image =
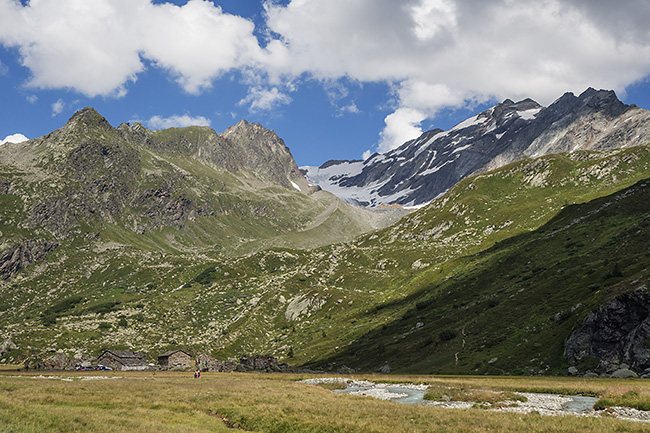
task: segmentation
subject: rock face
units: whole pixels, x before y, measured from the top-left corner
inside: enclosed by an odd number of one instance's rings
[[[87,107],[74,114],[64,126],[49,134],[26,142],[1,146],[0,151],[0,192],[12,206],[0,216],[2,242],[0,246],[0,280],[10,278],[31,264],[43,261],[46,256],[66,240],[90,226],[94,228],[109,224],[120,225],[140,235],[171,226],[179,230],[201,217],[221,217],[234,213],[275,218],[273,207],[229,199],[226,185],[214,185],[168,161],[178,156],[213,167],[238,176],[250,184],[242,187],[251,190],[281,185],[291,190],[307,193],[310,189],[286,145],[274,132],[259,125],[242,121],[220,135],[208,127],[174,128],[152,132],[140,124],[121,124],[117,129],[92,108]],[[225,193],[216,198],[215,190]],[[5,231],[5,225],[12,229]],[[38,239],[24,239],[33,236]]]
[[[386,154],[376,154],[364,161],[330,161],[319,167],[302,167],[309,180],[349,202],[367,206],[378,206],[384,204],[419,205],[430,201],[467,176],[491,170],[520,159],[576,150],[602,150],[650,143],[650,111],[623,104],[612,91],[588,89],[578,97],[569,92],[545,108],[530,99],[517,102],[508,100],[459,124],[448,131],[434,129]]]
[[[616,372],[620,375],[629,375],[630,370],[641,372],[650,368],[650,295],[646,287],[642,286],[634,291],[617,297],[606,305],[602,306],[597,312],[590,313],[579,327],[575,329],[565,343],[564,355],[570,365],[576,367],[582,374],[592,367],[598,374],[611,374]]]
[[[237,163],[241,167],[246,167],[245,171],[249,171],[262,180],[280,183],[287,187],[292,186],[302,191],[307,191],[307,183],[284,142],[274,131],[267,129],[257,123],[251,123],[243,120],[218,135],[228,143]]]
[[[137,122],[132,125],[122,124],[117,128],[123,139],[159,152],[188,156],[220,169],[235,173],[245,174],[261,182],[277,183],[287,187],[297,187],[305,193],[308,189],[308,185],[283,140],[273,131],[265,128],[259,124],[243,120],[219,134],[210,128],[198,126],[151,131]]]
[[[289,303],[285,311],[285,319],[290,322],[298,319],[304,316],[308,316],[319,309],[325,304],[326,300],[322,298],[307,296],[309,295],[301,295],[292,299]]]
[[[41,363],[38,366],[39,369],[56,370],[62,370],[66,369],[69,365],[68,358],[63,352],[59,352],[46,359]]]
[[[2,356],[12,350],[14,350],[18,349],[18,348],[12,340],[8,338],[8,339],[4,340],[2,344],[0,344],[0,356]]]
[[[47,254],[57,248],[59,244],[55,241],[46,241],[35,239],[33,240],[23,240],[9,245],[0,249],[0,279],[6,279],[11,277],[19,271],[33,263],[43,260]]]

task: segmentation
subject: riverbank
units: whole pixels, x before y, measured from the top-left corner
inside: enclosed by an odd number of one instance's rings
[[[233,431],[323,433],[335,432],[360,433],[430,432],[499,433],[505,432],[520,433],[603,433],[612,432],[643,433],[648,431],[648,424],[623,420],[614,417],[542,416],[536,413],[511,413],[478,409],[456,410],[426,405],[398,404],[373,398],[337,394],[322,385],[307,385],[298,381],[322,376],[309,374],[243,373],[204,373],[200,379],[194,379],[192,372],[62,372],[55,375],[43,375],[39,373],[0,373],[0,424],[2,432],[38,433],[88,431],[99,433],[150,433],[208,433]],[[354,378],[378,384],[390,394],[398,384],[408,384],[406,393],[422,393],[443,385],[447,387],[511,390],[547,389],[558,393],[563,389],[595,395],[614,396],[630,393],[633,388],[643,400],[650,394],[650,381],[594,380],[569,378],[400,376],[394,375],[359,375]],[[341,387],[333,382],[331,388]],[[429,386],[424,392],[422,385]]]
[[[521,399],[490,402],[478,401],[455,401],[449,398],[438,400],[428,400],[424,398],[430,385],[405,383],[399,384],[376,383],[369,381],[338,377],[318,378],[302,380],[301,383],[313,385],[330,384],[344,385],[346,389],[337,389],[333,392],[393,401],[397,403],[428,406],[451,409],[463,409],[478,408],[491,411],[526,414],[537,414],[546,416],[612,417],[639,422],[650,422],[650,411],[644,411],[632,408],[618,407],[612,407],[602,410],[595,410],[594,405],[599,401],[596,397],[566,395],[546,393],[514,392]]]

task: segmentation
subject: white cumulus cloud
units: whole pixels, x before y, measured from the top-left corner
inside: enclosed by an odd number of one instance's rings
[[[432,117],[443,107],[460,107],[496,99],[532,97],[542,104],[548,104],[566,91],[580,92],[589,87],[613,89],[621,93],[626,87],[650,74],[650,33],[646,20],[650,13],[650,2],[608,2],[604,0],[543,0],[532,2],[461,0],[406,0],[398,2],[390,0],[293,0],[287,4],[271,4],[267,6],[269,27],[280,36],[292,61],[287,67],[294,74],[307,73],[321,80],[342,77],[364,81],[385,81],[396,87],[395,113],[386,118],[386,127],[381,135],[380,151],[401,144],[390,140],[419,132],[416,112]]]
[[[61,113],[64,109],[65,107],[65,103],[62,99],[58,99],[56,102],[51,105],[52,113],[52,117],[54,117]]]
[[[225,72],[237,68],[248,68],[263,62],[269,52],[260,47],[253,33],[254,25],[247,19],[226,13],[218,6],[208,0],[190,0],[181,7],[169,3],[153,4],[151,0],[33,0],[24,6],[13,0],[0,0],[0,44],[19,48],[22,63],[33,74],[27,85],[37,88],[71,88],[92,97],[100,95],[119,97],[126,94],[128,83],[136,81],[138,74],[144,70],[143,57],[168,71],[188,93],[197,93],[211,85],[211,81]]]
[[[29,140],[27,137],[22,134],[18,133],[10,135],[9,135],[2,140],[0,141],[0,145],[2,145],[6,143],[18,143],[23,142]]]
[[[144,70],[138,53],[141,48],[139,41],[138,11],[148,2],[141,0],[89,0],[81,1],[69,0],[31,1],[24,6],[14,0],[0,0],[0,41],[5,45],[18,47],[22,64],[30,70],[32,75],[27,85],[37,88],[71,88],[90,96],[103,95],[119,96],[125,92],[125,82],[134,80],[137,73]]]
[[[261,87],[251,87],[246,97],[239,101],[239,105],[248,105],[251,112],[264,111],[269,111],[281,105],[288,104],[291,102],[291,98],[286,94],[282,92],[276,87],[268,89]]]
[[[466,106],[477,102],[530,97],[546,105],[566,91],[581,92],[588,87],[613,89],[622,94],[628,86],[650,76],[650,1],[569,0],[512,1],[508,0],[311,0],[265,1],[266,14],[257,30],[252,20],[224,12],[213,0],[190,0],[180,5],[149,0],[0,0],[0,45],[17,48],[21,63],[32,73],[26,85],[38,89],[69,88],[89,96],[124,96],[148,65],[166,70],[186,93],[196,94],[210,88],[216,79],[233,70],[248,78],[249,92],[242,100],[252,111],[269,110],[290,102],[293,83],[314,79],[331,88],[333,82],[386,82],[394,91],[391,101],[393,112],[380,136],[382,150],[399,144],[393,141],[419,131],[418,117],[433,118],[441,108]],[[346,101],[347,112],[355,113],[353,101]]]
[[[252,67],[263,61],[266,52],[260,47],[256,38],[253,34],[254,24],[250,21],[241,17],[225,13],[211,2],[202,0],[191,0],[181,7],[167,3],[155,6],[149,5],[145,8],[147,12],[142,15],[142,52],[144,56],[172,73],[180,84],[187,92],[195,94],[211,86],[211,82],[221,74],[232,69]]]
[[[142,122],[151,129],[163,129],[175,127],[202,126],[211,126],[211,120],[203,116],[199,116],[193,117],[184,113],[184,115],[173,115],[168,117],[164,117],[157,115],[153,116],[148,120]]]
[[[385,120],[385,127],[381,134],[379,145],[377,150],[381,153],[386,152],[399,146],[409,140],[421,135],[423,131],[420,127],[421,122],[426,119],[426,115],[422,112],[411,108],[399,108],[393,113],[387,116]]]

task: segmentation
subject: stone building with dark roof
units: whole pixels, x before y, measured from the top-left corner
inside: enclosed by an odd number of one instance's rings
[[[188,368],[192,367],[192,359],[189,354],[182,350],[173,350],[164,353],[158,356],[158,364],[160,368],[169,369],[177,368],[182,369]]]
[[[110,367],[114,370],[124,371],[131,370],[144,370],[148,368],[145,356],[141,353],[135,352],[128,350],[106,350],[98,359],[98,364]]]

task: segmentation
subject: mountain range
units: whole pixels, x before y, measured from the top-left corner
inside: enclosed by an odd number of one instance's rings
[[[407,206],[420,206],[441,195],[462,178],[497,168],[520,159],[576,150],[605,150],[644,144],[650,142],[650,112],[635,106],[622,104],[613,91],[588,89],[577,97],[568,92],[547,107],[543,107],[531,99],[515,102],[507,100],[459,124],[447,131],[436,129],[426,132],[396,149],[383,154],[375,154],[363,161],[329,161],[319,167],[302,167],[310,183],[316,184],[349,202],[365,206],[396,204]]]
[[[544,109],[531,100],[502,103],[446,132],[433,130],[385,155],[377,155],[364,162],[331,162],[320,170],[334,170],[359,164],[357,177],[382,168],[405,183],[431,179],[393,203],[429,205],[412,212],[397,206],[370,208],[351,205],[306,181],[281,138],[265,127],[243,121],[219,134],[205,126],[151,131],[137,123],[112,126],[91,107],[78,112],[61,128],[35,140],[0,146],[0,338],[12,340],[0,362],[35,364],[61,350],[71,357],[96,356],[104,349],[134,349],[155,360],[158,353],[180,348],[196,356],[205,353],[221,359],[268,352],[290,363],[319,369],[482,374],[566,374],[611,374],[629,369],[640,375],[650,373],[648,266],[650,147],[648,111],[620,103],[612,92],[588,90],[578,97],[568,94]],[[438,168],[422,175],[407,175],[408,170]],[[340,176],[342,184],[355,178]]]

